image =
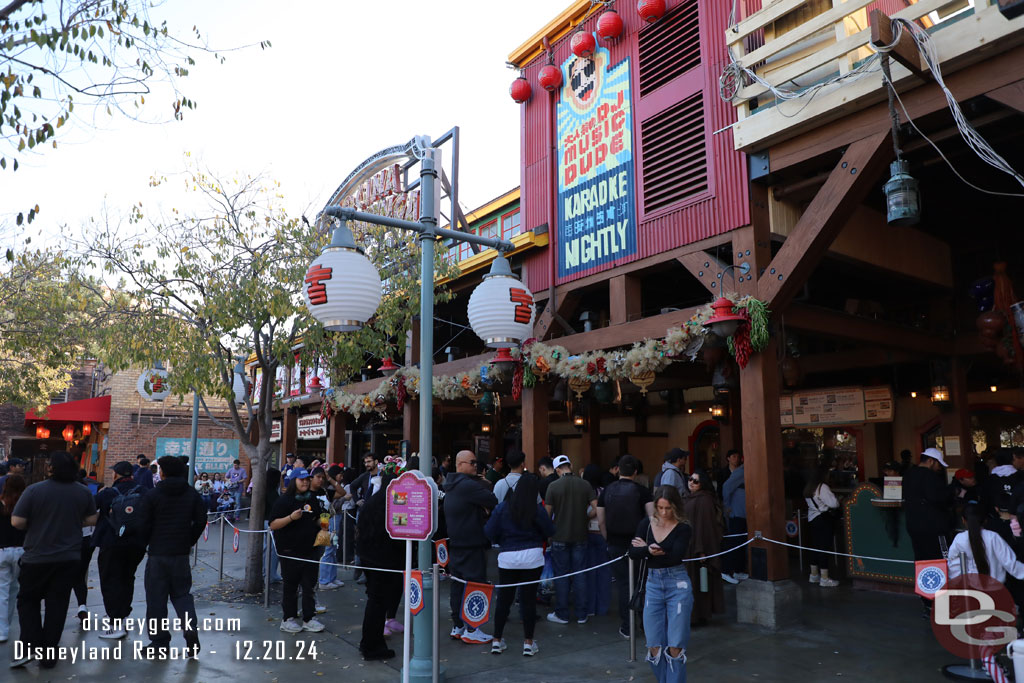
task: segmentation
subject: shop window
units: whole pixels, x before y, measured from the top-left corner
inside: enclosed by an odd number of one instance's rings
[[[486,224],[479,229],[479,233],[481,237],[495,238],[499,238],[498,227],[498,221],[494,220]]]
[[[517,235],[521,234],[521,214],[518,208],[512,212],[501,217],[501,235],[502,239],[508,240]]]

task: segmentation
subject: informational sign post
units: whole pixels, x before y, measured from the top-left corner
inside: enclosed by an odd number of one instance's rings
[[[438,516],[438,490],[435,482],[417,470],[409,470],[389,483],[386,492],[385,524],[388,533],[393,539],[406,541],[406,562],[404,576],[405,604],[404,615],[405,629],[403,639],[403,681],[408,682],[409,676],[412,622],[411,617],[411,607],[416,600],[412,590],[412,541],[429,541],[436,532]],[[422,594],[422,586],[417,584]]]

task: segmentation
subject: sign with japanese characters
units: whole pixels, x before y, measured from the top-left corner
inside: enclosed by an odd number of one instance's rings
[[[269,440],[271,443],[278,442],[282,441],[282,421],[278,420],[273,420],[271,427],[271,432]]]
[[[195,466],[199,472],[223,473],[230,469],[234,460],[239,457],[239,440],[217,439],[204,439],[197,439],[197,456],[195,460]],[[178,456],[191,456],[191,438],[157,438],[155,455],[157,459],[165,455]]]
[[[327,434],[327,420],[319,414],[301,415],[297,420],[297,439],[319,439],[326,438]]]
[[[614,66],[610,66],[610,52],[605,48],[598,48],[590,58],[571,56],[562,66],[564,81],[557,109],[558,197],[558,277],[561,281],[583,273],[604,269],[637,252],[635,173],[633,153],[629,60],[625,59]]]

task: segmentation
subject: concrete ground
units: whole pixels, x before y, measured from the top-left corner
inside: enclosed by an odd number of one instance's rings
[[[221,681],[232,679],[251,681],[309,681],[321,676],[350,681],[400,681],[402,637],[389,639],[399,658],[387,663],[361,661],[358,649],[364,599],[363,587],[351,582],[348,570],[340,572],[346,586],[318,594],[330,611],[320,617],[327,627],[323,633],[290,635],[280,632],[280,590],[273,590],[270,609],[263,609],[261,597],[243,596],[238,588],[243,569],[246,534],[238,554],[232,552],[230,534],[225,541],[225,581],[218,581],[219,535],[212,526],[209,541],[200,540],[199,564],[193,570],[198,616],[240,620],[239,630],[202,633],[203,653],[199,661],[150,662],[131,658],[132,635],[125,639],[123,661],[60,662],[54,670],[40,670],[36,663],[15,671],[0,667],[0,681]],[[937,644],[915,596],[852,590],[847,583],[836,590],[804,585],[802,626],[775,633],[735,623],[735,589],[726,585],[729,613],[692,632],[687,669],[690,681],[914,681],[942,680],[941,666],[957,661]],[[552,624],[542,620],[547,610],[540,605],[536,638],[541,651],[534,659],[521,656],[521,627],[515,611],[505,634],[510,649],[498,657],[490,654],[490,645],[472,646],[448,639],[447,582],[442,582],[441,657],[449,681],[528,682],[641,681],[654,679],[643,660],[643,641],[638,642],[639,662],[628,662],[629,644],[617,634],[617,616],[593,617],[586,626]],[[244,641],[253,641],[251,656],[262,656],[268,643],[290,657],[298,653],[298,642],[316,645],[317,657],[300,661],[244,661]],[[80,633],[73,603],[61,644],[65,646],[109,647],[93,632]],[[90,570],[88,607],[96,617],[103,616],[95,559]],[[143,563],[138,572],[133,616],[144,617]],[[11,641],[0,646],[0,662],[10,661],[18,628],[13,626]],[[183,639],[176,637],[173,645],[184,645]]]

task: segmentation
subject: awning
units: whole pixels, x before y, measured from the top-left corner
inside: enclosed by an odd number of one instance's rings
[[[110,417],[111,396],[103,396],[102,397],[73,401],[51,405],[45,415],[39,415],[30,410],[26,413],[25,420],[37,420],[71,422],[108,422]]]

